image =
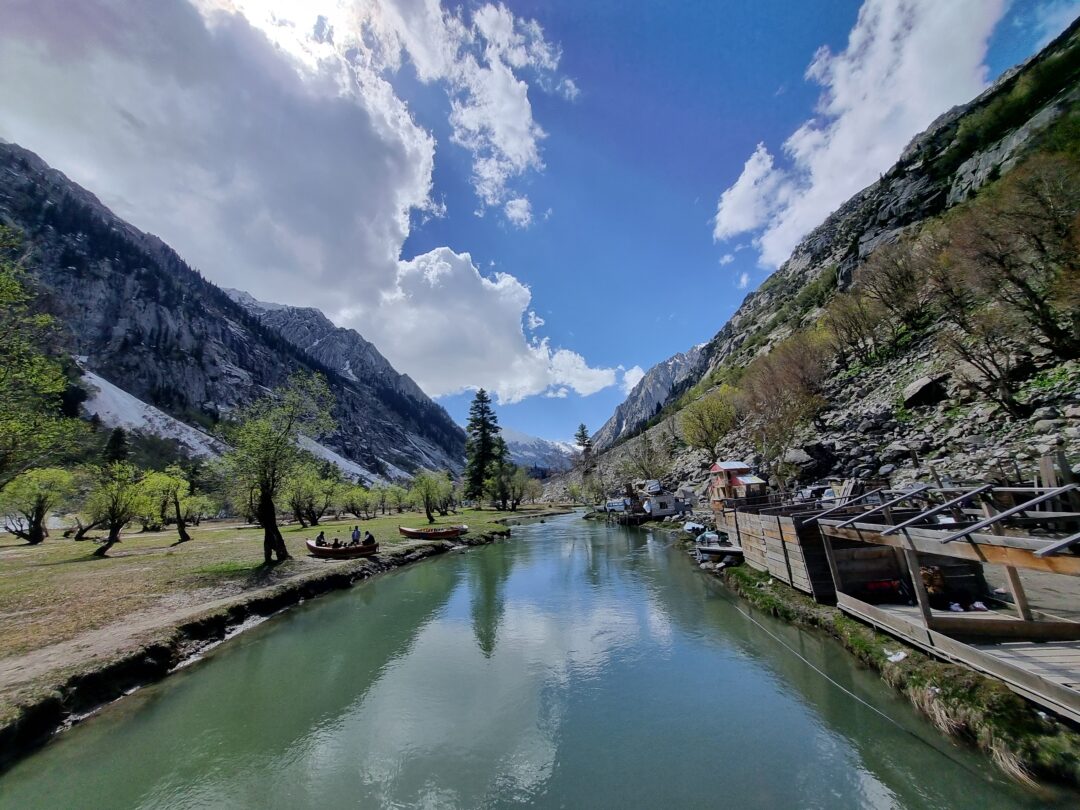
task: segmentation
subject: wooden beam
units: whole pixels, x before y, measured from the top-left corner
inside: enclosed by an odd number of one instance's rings
[[[928,625],[930,629],[956,636],[983,636],[1005,639],[1039,641],[1080,641],[1080,623],[1067,621],[1031,621],[1012,618],[986,618],[986,614],[974,614],[966,613],[953,616],[933,615]]]
[[[942,546],[940,542],[941,533],[910,527],[906,531],[916,552],[934,554],[998,565],[1011,565],[1024,569],[1076,576],[1080,576],[1080,555],[1066,555],[1036,557],[1034,552],[1046,547],[1048,542],[1032,538],[998,537],[991,535],[973,535],[965,542]],[[823,536],[860,542],[872,545],[889,546],[904,548],[906,544],[905,540],[894,535],[882,537],[880,524],[858,525],[842,528],[823,522],[821,528]]]

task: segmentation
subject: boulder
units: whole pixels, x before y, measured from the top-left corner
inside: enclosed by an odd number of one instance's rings
[[[1065,425],[1065,420],[1053,418],[1041,419],[1035,422],[1032,429],[1037,433],[1050,433],[1055,432],[1060,428]]]
[[[798,448],[792,448],[786,452],[783,459],[785,463],[802,466],[813,462],[813,458],[804,449]]]
[[[908,408],[928,406],[940,403],[947,397],[947,392],[942,382],[946,378],[942,375],[921,377],[905,387],[902,393],[903,405]]]
[[[1031,415],[1030,418],[1035,421],[1046,420],[1053,420],[1059,418],[1061,415],[1057,408],[1050,406],[1045,406],[1036,409]]]

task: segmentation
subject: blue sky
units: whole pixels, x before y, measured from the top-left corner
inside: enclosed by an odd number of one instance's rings
[[[247,290],[262,300],[319,307],[338,324],[355,328],[463,422],[473,387],[494,390],[502,423],[547,438],[568,439],[580,421],[595,431],[612,412],[642,369],[714,336],[740,302],[830,210],[890,166],[906,142],[948,106],[968,100],[1008,67],[1031,54],[1080,12],[1080,0],[856,0],[649,3],[443,2],[433,0],[173,0],[125,6],[112,0],[0,2],[7,9],[0,37],[0,75],[17,76],[0,99],[0,136],[33,149],[136,225],[160,235],[215,283]]]
[[[546,169],[529,181],[533,209],[552,210],[551,217],[522,232],[490,219],[471,216],[467,154],[449,149],[435,175],[451,213],[412,232],[405,251],[419,253],[442,243],[470,250],[481,266],[506,269],[531,286],[534,306],[554,342],[572,347],[598,366],[651,365],[712,337],[742,300],[769,272],[749,248],[736,252],[712,239],[717,194],[737,178],[745,159],[759,142],[780,143],[810,115],[822,89],[802,77],[819,46],[842,50],[858,14],[861,2],[795,3],[769,0],[751,3],[696,2],[640,9],[618,1],[578,4],[512,3],[515,13],[536,18],[563,50],[562,68],[574,78],[582,93],[574,104],[538,93],[535,114],[549,134],[543,144]],[[595,431],[625,395],[617,385],[587,397],[531,398],[498,408],[503,421],[539,435],[564,438],[580,420]],[[995,27],[985,59],[990,79],[1031,54],[1044,36],[1031,9],[1018,2]],[[441,399],[459,421],[465,419],[470,393]],[[747,291],[736,286],[743,272],[750,274]],[[721,267],[725,254],[735,259]]]

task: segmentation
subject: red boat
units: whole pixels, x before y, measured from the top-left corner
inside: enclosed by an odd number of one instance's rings
[[[399,532],[406,537],[414,539],[452,539],[463,535],[468,532],[468,525],[451,526],[419,528],[398,527]]]
[[[379,550],[379,543],[351,546],[347,545],[335,547],[328,545],[323,546],[317,545],[311,539],[305,542],[311,554],[317,557],[331,559],[348,559],[372,556]]]

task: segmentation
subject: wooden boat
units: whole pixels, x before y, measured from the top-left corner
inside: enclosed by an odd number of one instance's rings
[[[337,547],[316,545],[314,541],[309,540],[305,542],[311,554],[317,557],[331,559],[348,559],[373,556],[379,548],[379,543],[351,546],[346,545]]]
[[[468,532],[468,525],[457,525],[455,526],[447,526],[420,528],[398,527],[399,532],[406,537],[414,539],[452,539],[463,535]]]

